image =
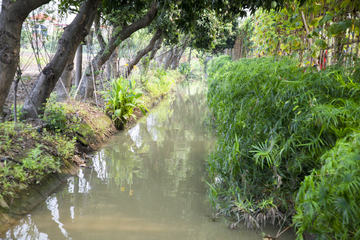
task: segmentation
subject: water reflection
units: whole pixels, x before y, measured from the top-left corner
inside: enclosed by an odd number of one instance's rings
[[[213,222],[209,217],[210,209],[207,203],[205,183],[201,180],[206,175],[204,163],[214,144],[214,138],[210,130],[203,124],[206,116],[206,101],[204,95],[205,87],[200,81],[188,86],[183,86],[173,97],[169,98],[150,114],[129,131],[118,134],[111,143],[102,150],[95,154],[92,160],[93,169],[80,169],[76,177],[72,177],[42,204],[0,238],[11,239],[141,239],[218,239],[222,238],[235,239],[261,239],[261,234],[250,231],[230,231],[224,223]]]

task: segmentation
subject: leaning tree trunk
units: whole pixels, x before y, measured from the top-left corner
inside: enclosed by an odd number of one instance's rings
[[[98,54],[94,58],[92,61],[92,65],[93,69],[96,74],[92,76],[90,71],[91,67],[90,63],[87,68],[87,73],[90,73],[90,74],[86,74],[83,81],[87,82],[87,84],[81,85],[80,94],[86,93],[84,97],[88,98],[92,97],[93,93],[91,90],[93,90],[93,82],[92,84],[93,78],[96,82],[97,74],[105,62],[109,60],[110,57],[114,51],[119,45],[123,41],[129,37],[135,32],[149,25],[155,18],[157,14],[157,5],[155,1],[154,1],[145,16],[129,25],[126,26],[121,29],[117,29],[115,35],[111,37],[109,41],[104,48],[103,46]],[[88,91],[83,90],[88,85]]]
[[[57,101],[60,102],[64,102],[68,100],[69,96],[69,92],[71,87],[72,79],[72,74],[74,67],[74,63],[73,63],[75,55],[73,55],[73,58],[69,60],[69,63],[64,70],[56,86],[57,96]]]
[[[156,54],[161,47],[164,39],[164,38],[163,34],[156,42],[154,48],[153,48],[149,57],[147,60],[144,69],[145,67],[145,71],[151,70],[150,69],[150,65],[151,61],[155,58]]]
[[[15,1],[11,0],[3,0],[1,5],[0,22],[0,92],[0,115],[2,115],[3,107],[9,92],[19,62],[21,33],[23,22],[31,11],[51,1],[49,0],[19,0]]]
[[[166,58],[166,54],[167,50],[166,52],[166,47],[164,47],[160,55],[158,56],[157,67],[161,67],[159,66],[163,65],[164,58],[165,60]]]
[[[170,62],[170,65],[168,66],[172,66],[172,69],[176,69],[179,65],[181,54],[182,56],[182,52],[184,48],[185,47],[186,47],[185,43],[182,47],[178,47],[178,46],[176,47],[172,58]]]
[[[128,63],[128,67],[126,69],[125,77],[128,77],[130,74],[135,65],[141,60],[141,58],[154,49],[155,44],[157,40],[161,37],[162,31],[159,29],[157,29],[149,43],[145,48],[137,52],[137,54],[133,60]]]
[[[181,48],[179,52],[175,57],[174,61],[173,62],[172,68],[173,70],[179,67],[181,58],[185,49],[183,48],[185,47]]]
[[[174,50],[172,46],[171,49],[170,49],[168,54],[167,55],[165,60],[164,69],[165,71],[169,68],[171,63],[173,59],[173,54]]]
[[[37,114],[33,108],[33,105],[39,114],[43,113],[43,107],[46,103],[59,78],[68,64],[70,59],[73,59],[76,51],[79,45],[88,33],[93,22],[97,8],[99,4],[100,0],[88,0],[82,4],[79,12],[70,25],[68,25],[59,41],[56,54],[43,70],[33,86],[32,90],[23,107],[23,114],[24,118],[33,118],[37,116]]]

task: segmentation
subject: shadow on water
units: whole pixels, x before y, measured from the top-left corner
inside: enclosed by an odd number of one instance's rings
[[[130,131],[119,133],[105,148],[95,154],[92,160],[93,169],[79,169],[77,176],[71,178],[41,204],[0,237],[7,239],[143,239],[240,239],[262,239],[260,232],[248,231],[240,224],[238,230],[229,230],[223,218],[212,221],[210,216],[212,210],[207,202],[206,187],[202,179],[206,177],[205,162],[215,143],[215,139],[211,129],[204,124],[207,112],[205,93],[206,89],[205,84],[200,81],[181,85],[176,93],[164,101],[145,118],[141,119]],[[292,233],[279,239],[295,239]],[[266,232],[276,236],[277,229],[270,229]]]

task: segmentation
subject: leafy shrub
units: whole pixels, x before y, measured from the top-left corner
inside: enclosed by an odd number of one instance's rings
[[[338,140],[334,148],[324,154],[321,158],[322,168],[315,171],[305,178],[300,188],[296,198],[296,214],[294,217],[294,221],[298,229],[297,232],[298,236],[302,236],[302,233],[306,231],[312,234],[316,234],[320,239],[360,239],[360,209],[359,205],[360,201],[360,133],[352,133],[346,137]]]
[[[50,130],[57,131],[61,131],[65,130],[66,126],[66,121],[67,121],[63,106],[57,104],[46,108],[45,115],[44,113],[43,120],[46,125],[46,128]]]
[[[232,211],[241,213],[248,226],[261,227],[267,222],[263,219],[277,219],[282,221],[290,216],[294,208],[293,194],[298,190],[302,181],[314,169],[320,168],[321,162],[320,157],[335,145],[336,141],[359,128],[360,110],[360,97],[358,93],[360,86],[342,73],[341,69],[329,68],[325,71],[316,72],[314,68],[300,69],[296,61],[288,59],[277,61],[273,58],[245,59],[235,62],[229,62],[225,56],[212,60],[210,69],[214,70],[210,75],[210,84],[208,96],[208,104],[212,112],[219,136],[216,150],[211,156],[208,162],[208,168],[213,182],[211,186],[210,197],[219,209],[225,213]]]
[[[66,111],[64,107],[61,103],[56,102],[55,98],[51,96],[48,100],[42,119],[46,125],[46,129],[53,131],[63,131],[66,129],[67,123],[66,125],[67,120],[66,115]]]
[[[108,115],[110,115],[115,124],[118,129],[123,129],[130,117],[137,118],[133,113],[134,108],[137,107],[143,112],[144,116],[148,110],[143,104],[143,102],[140,98],[142,95],[141,91],[135,87],[135,82],[131,80],[126,80],[121,77],[114,80],[111,84],[112,89],[105,93],[107,104],[106,110],[105,110]]]

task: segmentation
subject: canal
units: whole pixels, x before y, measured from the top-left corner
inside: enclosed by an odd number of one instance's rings
[[[207,200],[206,173],[206,161],[215,144],[214,130],[205,124],[207,116],[206,97],[206,88],[204,83],[199,81],[188,84],[182,84],[174,95],[166,99],[145,118],[140,119],[136,125],[127,131],[120,132],[101,150],[93,154],[92,161],[88,164],[91,168],[80,169],[76,176],[72,177],[55,192],[23,218],[4,234],[0,235],[0,239],[129,239],[140,240],[159,239],[174,240],[193,239],[199,240],[236,239],[240,240],[255,239],[262,239],[261,231],[248,231],[239,222],[237,230],[230,230],[228,221],[223,217],[213,218],[214,211]],[[294,233],[283,233],[279,239],[294,239]],[[275,236],[278,230],[270,226],[265,233]]]

